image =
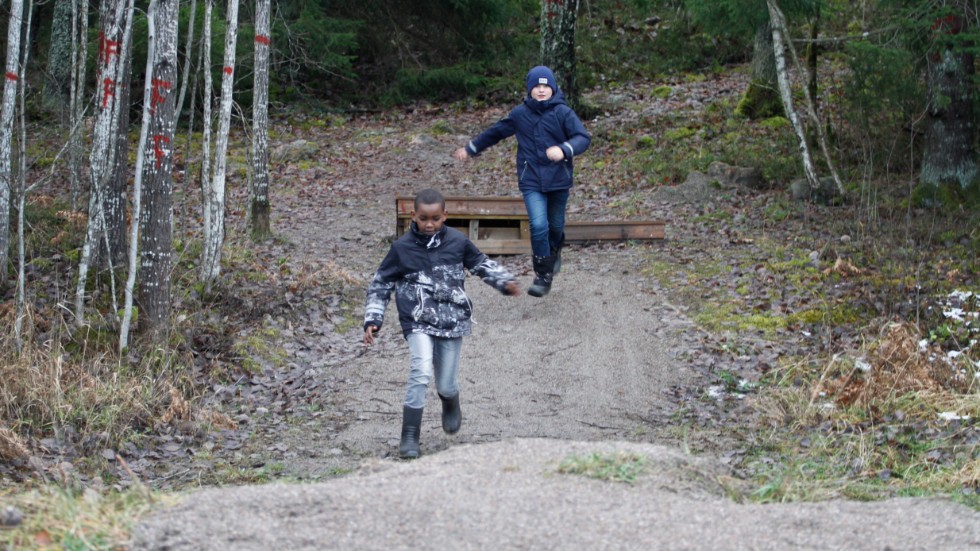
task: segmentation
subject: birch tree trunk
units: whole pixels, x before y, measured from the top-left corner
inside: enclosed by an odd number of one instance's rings
[[[96,117],[90,159],[90,191],[88,224],[85,241],[82,247],[75,301],[76,324],[83,325],[86,281],[92,254],[105,230],[104,202],[103,198],[114,164],[117,147],[115,137],[121,105],[120,98],[120,71],[122,66],[121,53],[129,50],[131,35],[134,0],[113,0],[104,2],[100,17],[107,22],[99,27],[105,30],[100,32],[99,65],[96,92]]]
[[[23,348],[23,325],[27,315],[26,308],[25,271],[26,261],[24,232],[26,197],[29,191],[27,184],[27,157],[26,94],[26,79],[19,79],[20,146],[18,150],[19,178],[18,208],[17,213],[18,246],[17,283],[17,310],[14,328],[16,349],[19,353]],[[31,44],[31,27],[34,8],[33,0],[29,0],[27,18],[24,28],[24,44]],[[23,53],[23,59],[20,66],[27,68],[30,48],[26,46]]]
[[[205,13],[204,26],[202,32],[202,47],[200,67],[203,67],[204,87],[202,105],[202,149],[201,174],[203,233],[205,243],[208,240],[212,209],[211,182],[211,146],[213,126],[212,114],[213,96],[214,95],[212,74],[210,70],[211,62],[211,47],[213,0],[205,0]],[[190,145],[190,136],[192,129],[188,130],[188,148]],[[200,278],[204,279],[203,265],[202,263]],[[203,263],[203,246],[202,248],[202,261]]]
[[[165,334],[171,311],[170,288],[170,274],[172,267],[173,218],[172,214],[173,164],[173,147],[176,119],[177,47],[179,0],[154,0],[157,6],[153,18],[157,34],[154,43],[152,65],[148,60],[147,83],[144,94],[144,124],[149,126],[149,141],[142,141],[142,166],[137,174],[142,174],[145,185],[142,196],[145,203],[140,215],[140,262],[139,319],[140,331],[155,341]],[[130,249],[130,280],[135,283],[135,248]],[[132,286],[127,284],[127,299],[132,297]],[[138,203],[134,190],[134,218]]]
[[[87,0],[71,0],[72,10],[72,39],[71,59],[73,69],[71,74],[70,101],[71,131],[69,137],[69,163],[72,211],[76,210],[83,180],[82,171],[82,129],[85,112],[85,83],[87,51],[88,15],[89,4]]]
[[[927,70],[928,104],[924,155],[919,177],[922,183],[938,187],[943,184],[952,184],[967,189],[978,180],[978,161],[975,146],[977,135],[974,107],[975,68],[973,55],[968,49],[954,50],[950,44],[943,44],[943,34],[953,35],[962,32],[964,23],[961,17],[950,15],[934,23],[934,32],[939,34],[936,49],[929,54]]]
[[[49,47],[43,94],[43,103],[46,109],[59,115],[63,124],[65,120],[64,115],[69,107],[70,100],[69,96],[72,70],[70,51],[72,46],[73,15],[73,0],[56,0],[51,24],[50,43]]]
[[[576,18],[580,0],[542,0],[541,25],[541,62],[552,69],[568,103],[574,110],[578,105],[578,93],[575,74],[576,70],[575,41]]]
[[[227,153],[232,105],[238,18],[238,0],[229,0],[227,14],[224,59],[222,70],[222,81],[218,128],[214,156],[214,166],[209,186],[205,191],[206,205],[201,279],[209,291],[220,273],[221,250],[224,238],[225,192]]]
[[[105,235],[100,239],[100,252],[98,265],[106,265],[110,271],[124,266],[127,258],[127,202],[126,197],[130,173],[128,161],[132,71],[132,42],[130,41],[126,49],[120,52],[120,69],[119,99],[120,105],[114,136],[116,151],[112,158],[111,173],[104,195],[103,211],[106,219]]]
[[[256,22],[253,98],[253,153],[252,157],[254,179],[252,190],[250,217],[253,239],[262,240],[271,236],[270,217],[269,186],[268,111],[269,60],[271,42],[270,13],[271,0],[257,0],[256,11]]]
[[[789,49],[798,74],[803,75],[807,73],[800,63],[799,58],[791,39],[785,17],[775,0],[767,0],[771,23],[773,27],[774,50],[776,54],[781,96],[786,110],[800,139],[808,182],[813,190],[821,187],[815,171],[803,127],[798,118],[792,110],[792,100],[788,74],[785,59],[785,49]],[[837,190],[841,197],[846,196],[846,191],[837,171],[828,147],[826,137],[817,109],[815,99],[811,94],[809,86],[805,85],[803,89],[807,113],[815,131],[820,148]]]
[[[185,46],[185,53],[183,71],[181,79],[181,86],[175,110],[175,128],[179,122],[190,77],[190,73],[193,45],[193,40],[195,28],[196,10],[196,0],[191,0],[190,7],[189,21]]]
[[[2,107],[0,111],[0,289],[7,285],[8,253],[10,246],[9,222],[12,194],[12,145],[13,129],[18,83],[22,76],[19,68],[20,54],[20,43],[23,24],[23,0],[12,0],[8,22],[7,48],[5,82]]]

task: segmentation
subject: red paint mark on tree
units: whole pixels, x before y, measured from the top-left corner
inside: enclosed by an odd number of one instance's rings
[[[255,42],[267,46],[271,44],[271,40],[268,36],[260,35],[256,35],[255,38]]]
[[[152,84],[151,91],[151,102],[150,109],[151,113],[155,113],[155,108],[166,101],[166,97],[161,91],[169,91],[173,85],[168,81],[157,79],[152,79],[151,84]]]
[[[557,6],[559,10],[563,7],[563,0],[546,0],[547,12],[547,16],[550,22],[550,20],[559,15],[559,11],[554,10],[554,6],[558,5]]]
[[[168,151],[164,150],[161,144],[168,144],[172,141],[168,137],[161,135],[155,135],[152,137],[154,146],[154,153],[156,160],[156,167],[158,170],[161,166],[163,158],[167,155]]]
[[[228,66],[225,66],[223,69],[224,74],[228,75],[232,75],[233,73],[233,68]]]
[[[115,96],[115,80],[106,77],[103,81],[103,93],[102,108],[106,108],[110,96]]]
[[[963,22],[959,16],[951,14],[935,20],[932,26],[932,30],[941,32],[950,35],[956,35],[963,31]]]
[[[106,66],[110,63],[112,56],[118,55],[119,41],[109,39],[100,32],[100,43],[99,47],[100,57]]]
[[[12,72],[6,72],[6,79],[10,81],[17,81],[19,78],[17,74]]]

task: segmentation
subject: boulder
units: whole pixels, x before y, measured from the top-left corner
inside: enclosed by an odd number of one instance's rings
[[[270,155],[272,162],[283,163],[291,163],[306,160],[313,160],[319,152],[319,145],[313,142],[302,139],[299,139],[292,142],[280,145],[274,148]]]
[[[739,167],[716,161],[710,164],[707,170],[707,175],[716,180],[724,187],[728,187],[736,185],[756,190],[766,189],[767,185],[760,169],[752,167]]]
[[[819,185],[815,188],[811,187],[807,179],[803,178],[798,179],[791,182],[789,189],[792,198],[797,201],[811,201],[818,204],[829,206],[842,204],[844,199],[840,193],[832,177],[827,176],[819,179]]]

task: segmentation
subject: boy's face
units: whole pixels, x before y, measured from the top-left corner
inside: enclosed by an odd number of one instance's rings
[[[531,91],[531,97],[538,101],[546,101],[553,96],[553,91],[549,85],[543,84],[537,84]]]
[[[445,221],[445,217],[446,213],[443,205],[438,203],[430,204],[420,203],[412,213],[412,219],[416,224],[420,232],[430,236],[435,234],[440,231]]]

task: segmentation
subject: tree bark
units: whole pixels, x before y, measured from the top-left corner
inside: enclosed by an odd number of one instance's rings
[[[99,66],[96,91],[96,116],[90,158],[90,190],[88,224],[85,241],[82,247],[75,301],[76,325],[84,325],[84,306],[87,277],[93,253],[105,231],[104,195],[114,166],[117,145],[114,134],[118,126],[119,112],[121,108],[120,92],[122,53],[128,51],[131,38],[134,0],[114,0],[111,4],[107,1],[103,3],[100,18],[108,23],[99,26],[105,30],[100,33]]]
[[[193,46],[193,40],[195,28],[196,10],[196,6],[197,0],[191,0],[189,11],[189,21],[185,46],[185,51],[183,73],[181,79],[181,85],[176,107],[175,127],[179,122],[180,116],[182,111],[189,80]]]
[[[8,261],[8,253],[10,246],[9,220],[12,194],[12,147],[13,127],[18,86],[18,82],[23,76],[20,71],[20,44],[23,27],[23,0],[12,0],[8,22],[6,73],[2,104],[0,111],[0,289],[7,285]]]
[[[819,186],[819,181],[806,138],[805,130],[793,106],[792,93],[785,57],[785,46],[780,24],[782,14],[772,0],[767,1],[772,27],[773,49],[776,62],[777,79],[780,95],[784,110],[791,122],[798,139],[805,176],[812,190]]]
[[[132,70],[132,43],[130,42],[126,50],[121,52],[119,95],[120,105],[114,138],[116,150],[113,159],[109,184],[105,191],[103,209],[106,221],[105,235],[100,241],[100,265],[104,265],[112,271],[125,265],[127,257],[127,202],[126,197],[130,174],[128,163]]]
[[[19,179],[18,207],[17,211],[18,217],[17,223],[18,235],[17,245],[18,251],[17,276],[17,309],[14,327],[16,349],[19,353],[23,347],[22,337],[24,321],[27,314],[26,308],[25,271],[26,261],[24,232],[26,197],[29,191],[27,184],[27,161],[26,88],[26,83],[24,79],[20,79],[19,83],[20,145],[18,149]],[[34,10],[34,0],[29,0],[27,14],[27,19],[24,29],[24,43],[29,45],[31,41],[32,18]],[[21,67],[27,67],[30,50],[29,46],[24,49]]]
[[[83,180],[83,166],[82,159],[84,155],[82,144],[82,129],[85,111],[85,83],[87,51],[88,15],[89,4],[87,0],[81,0],[80,6],[76,0],[72,0],[72,27],[71,31],[72,49],[71,53],[72,67],[70,93],[71,129],[69,139],[69,153],[71,200],[72,210],[76,210]]]
[[[575,31],[579,0],[542,0],[541,23],[541,63],[551,68],[555,74],[559,86],[564,94],[566,101],[573,109],[578,107],[578,93],[576,81]]]
[[[974,108],[974,56],[968,51],[957,51],[939,41],[939,48],[928,55],[927,79],[929,103],[928,104],[924,155],[919,177],[922,183],[938,187],[944,184],[954,184],[965,190],[978,180],[978,168],[977,153],[974,146],[977,138],[976,119]],[[936,33],[955,34],[961,32],[964,23],[960,17],[950,16],[935,23],[934,29]]]
[[[64,115],[69,107],[70,100],[69,95],[70,91],[71,75],[73,71],[72,60],[70,55],[72,44],[73,8],[73,0],[57,0],[52,18],[49,48],[43,95],[43,103],[46,109],[61,116],[63,124],[65,120]]]
[[[271,0],[258,0],[256,7],[256,24],[253,99],[253,171],[254,179],[252,190],[250,217],[253,239],[263,240],[271,236],[269,190],[268,107],[269,61],[271,39],[270,18],[270,10]]]
[[[227,14],[224,59],[222,71],[221,99],[214,157],[214,166],[209,188],[205,192],[206,197],[205,224],[204,232],[205,236],[201,277],[209,291],[220,274],[221,251],[224,239],[225,194],[227,153],[232,105],[232,90],[233,92],[239,4],[238,0],[229,0]]]
[[[776,59],[774,53],[772,29],[771,23],[768,19],[756,32],[753,48],[750,83],[735,111],[737,115],[754,120],[767,118],[784,114],[778,90]]]
[[[133,216],[139,219],[140,286],[138,303],[140,308],[139,323],[140,331],[155,343],[166,333],[170,315],[170,274],[172,266],[172,243],[173,237],[172,194],[173,142],[175,136],[177,68],[178,0],[153,0],[149,16],[151,35],[150,56],[147,63],[143,118],[137,173],[138,182],[134,185]],[[125,349],[133,288],[136,278],[136,247],[130,246],[130,270],[126,288],[127,303],[121,333],[121,349]],[[137,241],[136,229],[131,234],[131,241]]]

